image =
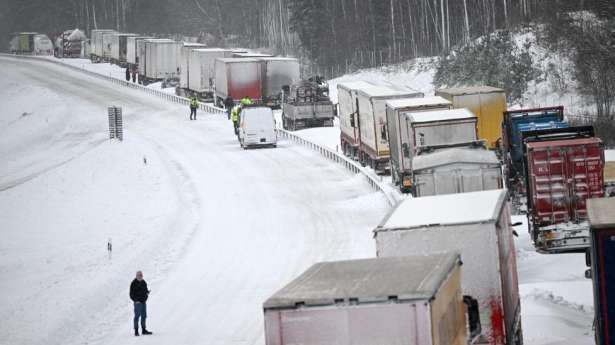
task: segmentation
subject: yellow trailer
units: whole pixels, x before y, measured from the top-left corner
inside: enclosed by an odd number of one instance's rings
[[[492,149],[496,148],[498,142],[502,137],[502,130],[503,114],[507,109],[506,94],[503,89],[487,86],[479,86],[475,87],[464,87],[443,89],[437,90],[435,94],[452,102],[454,108],[466,108],[473,112],[478,118],[478,130],[479,138],[486,140],[489,148]]]

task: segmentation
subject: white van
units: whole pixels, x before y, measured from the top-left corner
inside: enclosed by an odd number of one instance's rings
[[[256,106],[258,107],[247,107],[243,108],[240,114],[239,135],[239,140],[241,145],[245,150],[249,147],[268,146],[277,147],[277,135],[275,131],[275,122],[272,110],[268,107]]]

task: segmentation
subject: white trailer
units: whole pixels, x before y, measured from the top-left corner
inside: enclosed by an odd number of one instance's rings
[[[124,33],[115,33],[111,35],[111,53],[110,58],[111,62],[125,67],[127,62],[128,40],[126,40],[130,37],[136,37],[140,36],[136,34]]]
[[[215,82],[215,67],[217,58],[226,58],[231,56],[232,54],[231,50],[229,50],[218,48],[201,48],[199,49],[195,49],[190,52],[188,69],[189,69],[187,82],[185,88],[191,93],[196,94],[204,100],[213,100],[214,96]]]
[[[389,163],[390,157],[388,134],[386,120],[386,104],[387,100],[417,97],[423,96],[423,94],[381,85],[371,85],[357,90],[358,110],[359,144],[359,160],[361,164],[370,166],[379,174],[385,173],[391,168]]]
[[[401,144],[407,142],[409,137],[408,128],[402,125],[401,116],[402,112],[419,112],[439,109],[446,110],[452,108],[452,103],[440,97],[413,97],[415,98],[394,99],[386,102],[386,117],[389,143],[391,171],[393,183],[399,186],[402,192],[407,193],[411,191],[412,183],[412,177],[408,169],[404,169],[404,160],[409,159],[403,155],[404,151]]]
[[[183,42],[180,52],[180,78],[179,88],[185,90],[188,88],[189,79],[190,71],[190,54],[192,50],[197,49],[206,48],[206,44],[199,43]]]
[[[113,37],[119,33],[115,31],[110,31],[112,32],[104,32],[101,34],[102,38],[101,42],[102,50],[102,55],[103,60],[109,62],[112,58],[112,45]]]
[[[95,29],[91,31],[91,37],[90,41],[91,49],[90,47],[91,52],[90,56],[92,61],[97,62],[101,61],[103,57],[103,34],[108,33],[112,33],[116,31],[107,29]]]
[[[144,74],[143,76],[139,75],[141,81],[145,84],[163,80],[177,80],[179,77],[179,72],[180,52],[182,43],[168,39],[153,39],[144,41],[145,47],[145,57]]]
[[[470,146],[466,147],[446,148],[414,157],[412,164],[413,173],[414,197],[420,197],[437,195],[501,189],[503,185],[501,164],[494,151],[487,150],[484,146]]]
[[[147,39],[153,39],[153,37],[141,36],[135,37],[127,37],[127,47],[126,60],[129,65],[134,66],[139,64],[138,53],[138,42]]]
[[[263,78],[263,101],[265,105],[276,108],[280,108],[283,93],[282,88],[284,86],[289,86],[299,82],[301,77],[300,72],[300,65],[298,59],[285,57],[264,57],[260,59],[265,62],[262,65],[263,70],[262,74]]]
[[[271,297],[264,303],[265,345],[309,344],[314,345],[348,344],[365,345],[387,344],[394,345],[467,345],[464,301],[461,291],[461,260],[458,254],[443,254],[441,255],[371,259],[318,263]]]
[[[455,251],[461,254],[464,263],[462,282],[463,293],[478,298],[482,335],[473,343],[495,345],[522,345],[522,338],[520,304],[515,250],[508,199],[506,189],[479,192],[431,196],[420,198],[407,198],[388,214],[375,230],[375,237],[378,257],[385,257],[415,255],[432,255],[436,253]]]
[[[344,154],[358,160],[359,144],[360,140],[359,135],[358,118],[357,113],[359,107],[357,97],[358,89],[371,87],[374,84],[364,81],[355,81],[351,82],[343,82],[337,84],[338,105],[338,112],[340,131],[340,144]]]
[[[244,97],[249,97],[253,102],[260,103],[262,100],[263,79],[262,72],[262,67],[263,61],[255,58],[217,58],[215,62],[215,102],[222,107],[224,100],[228,97],[232,98],[236,104]]]

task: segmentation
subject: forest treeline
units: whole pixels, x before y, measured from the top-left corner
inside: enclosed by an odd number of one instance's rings
[[[464,42],[493,31],[556,16],[561,13],[584,10],[591,11],[600,16],[615,16],[615,1],[609,0],[27,0],[1,0],[0,26],[4,47],[11,31],[36,31],[51,34],[78,27],[88,31],[95,28],[111,28],[127,32],[159,34],[180,34],[199,37],[210,44],[243,46],[263,48],[280,54],[300,56],[308,65],[315,66],[329,76],[359,68],[398,62],[412,57],[439,55]]]

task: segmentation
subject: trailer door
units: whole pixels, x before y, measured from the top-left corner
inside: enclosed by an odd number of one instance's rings
[[[603,197],[604,193],[603,170],[604,166],[602,156],[602,149],[599,144],[590,144],[588,145],[575,145],[570,147],[567,151],[569,190],[571,196],[570,219],[576,221],[582,221],[587,219],[586,200],[589,198]]]
[[[570,197],[568,185],[568,171],[566,154],[563,148],[559,147],[549,147],[542,149],[537,149],[531,152],[531,159],[530,164],[532,168],[531,182],[533,191],[532,195],[533,203],[533,207],[540,223],[547,223],[551,224],[567,222],[570,218]]]

